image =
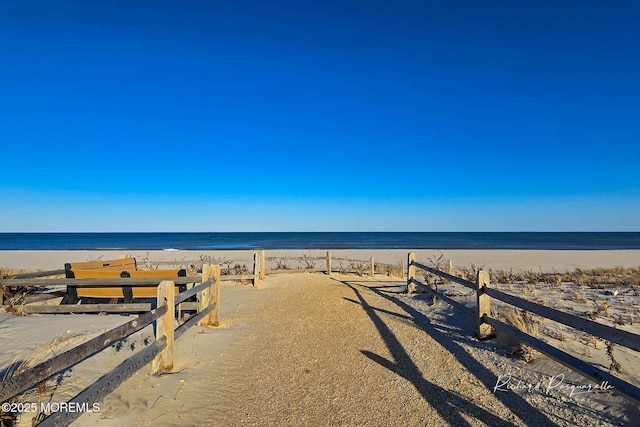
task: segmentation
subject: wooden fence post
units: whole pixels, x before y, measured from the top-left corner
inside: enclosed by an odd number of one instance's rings
[[[160,307],[165,304],[168,306],[165,314],[156,321],[156,340],[166,337],[166,347],[154,359],[152,363],[152,375],[162,371],[169,372],[173,372],[174,356],[174,309],[175,286],[173,281],[162,281],[158,287],[157,292],[157,306]]]
[[[260,254],[260,261],[259,278],[260,280],[264,280],[265,276],[266,262],[266,258],[265,251],[261,249]]]
[[[258,282],[260,274],[260,258],[259,251],[255,251],[254,254],[253,258],[254,262],[253,267],[253,285],[255,288],[258,284]]]
[[[485,287],[489,287],[490,281],[488,272],[482,270],[477,273],[477,311],[478,315],[477,320],[477,327],[476,336],[480,339],[484,339],[492,333],[492,329],[490,325],[484,322],[483,315],[490,316],[490,297],[485,292]]]
[[[211,288],[209,287],[198,293],[197,300],[198,298],[198,313],[205,309],[208,305],[210,301],[211,297]],[[202,269],[202,283],[207,282],[211,277],[211,264],[203,264]],[[206,326],[207,316],[198,322],[198,326]]]
[[[211,312],[198,322],[198,326],[206,327],[207,326],[219,326],[220,314],[220,266],[205,264],[203,267],[203,274],[202,283],[211,280],[215,280],[215,283],[210,287],[202,291],[198,303],[198,311],[201,311],[215,303],[215,307]]]
[[[371,264],[370,269],[371,267],[370,272],[371,277],[374,277],[375,275],[375,264],[374,257],[372,257],[371,256],[370,261]]]
[[[216,281],[213,287],[212,292],[213,296],[212,303],[215,303],[215,307],[213,311],[209,314],[210,320],[210,325],[215,327],[219,326],[220,322],[220,300],[221,274],[220,265],[216,264],[211,266],[211,272],[213,277]]]
[[[405,271],[405,264],[404,260],[401,260],[401,276],[399,277],[406,277],[405,274],[406,274]]]
[[[329,251],[328,250],[326,254],[327,258],[327,275],[331,276],[332,264],[331,256],[331,252]]]
[[[416,267],[413,263],[416,259],[416,255],[413,251],[408,254],[407,269],[407,293],[415,293],[416,289],[415,279],[416,275]]]

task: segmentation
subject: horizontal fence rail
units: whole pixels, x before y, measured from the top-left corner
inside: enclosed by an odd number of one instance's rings
[[[205,289],[209,288],[213,284],[213,280],[210,280],[195,286],[188,290],[182,292],[174,298],[174,304],[179,304],[200,292]]]
[[[10,275],[5,278],[7,279],[26,279],[51,276],[65,274],[65,269],[58,269],[60,270],[43,271],[37,272],[23,273],[15,275]]]
[[[37,305],[35,306],[25,305],[25,312],[31,314],[31,313],[50,314],[95,313],[130,313],[150,311],[152,308],[150,303],[103,303],[101,304],[81,304],[59,305]]]
[[[172,281],[177,285],[183,285],[191,283],[198,283],[202,280],[200,276],[189,276],[191,277],[141,278],[108,278],[72,279],[67,278],[53,279],[12,279],[4,281],[3,286],[37,287],[42,286],[54,286],[71,285],[77,287],[102,287],[125,286],[158,286],[158,283],[164,280],[168,280]]]
[[[217,309],[219,310],[218,303],[213,303],[195,315],[191,317],[188,321],[179,326],[174,332],[174,338],[177,339],[185,332],[191,327],[199,323],[208,315],[209,315]]]

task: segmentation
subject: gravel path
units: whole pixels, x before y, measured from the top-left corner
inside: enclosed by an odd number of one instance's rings
[[[517,393],[493,393],[496,375],[475,357],[478,351],[470,351],[474,341],[467,336],[464,346],[456,332],[434,323],[417,308],[412,298],[401,294],[402,284],[383,277],[373,281],[355,276],[300,274],[270,276],[259,289],[226,284],[222,291],[224,327],[187,334],[177,342],[179,364],[185,369],[178,374],[155,377],[141,374],[128,381],[107,398],[101,415],[83,416],[77,425],[111,424],[232,426],[239,425],[272,426],[394,426],[559,425],[590,420],[573,418],[547,401],[535,407]]]
[[[316,276],[308,283],[292,284],[292,277],[281,276],[274,279],[284,293],[258,316],[262,321],[256,338],[261,337],[255,354],[247,355],[247,370],[241,395],[243,405],[234,405],[225,413],[221,424],[234,425],[420,425],[469,424],[510,425],[502,420],[517,422],[517,418],[485,389],[476,378],[463,368],[452,354],[415,326],[409,315],[396,305],[370,290],[367,283],[349,282],[345,283],[322,276]]]

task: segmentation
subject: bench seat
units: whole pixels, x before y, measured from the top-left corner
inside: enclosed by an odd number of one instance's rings
[[[141,286],[127,286],[117,287],[75,287],[78,298],[113,299],[135,299],[156,298],[157,294],[157,285]],[[136,270],[126,271],[74,270],[74,277],[77,279],[100,278],[155,278],[159,279],[164,278],[171,278],[186,277],[186,270],[182,269],[177,269],[173,270],[162,270],[140,271]],[[176,294],[180,292],[179,286],[176,286]]]

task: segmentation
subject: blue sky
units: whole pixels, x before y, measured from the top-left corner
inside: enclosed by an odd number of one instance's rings
[[[0,174],[0,231],[636,231],[640,231],[640,4],[633,1],[385,1],[277,1],[103,2],[28,1],[0,3],[0,128],[2,166]]]

